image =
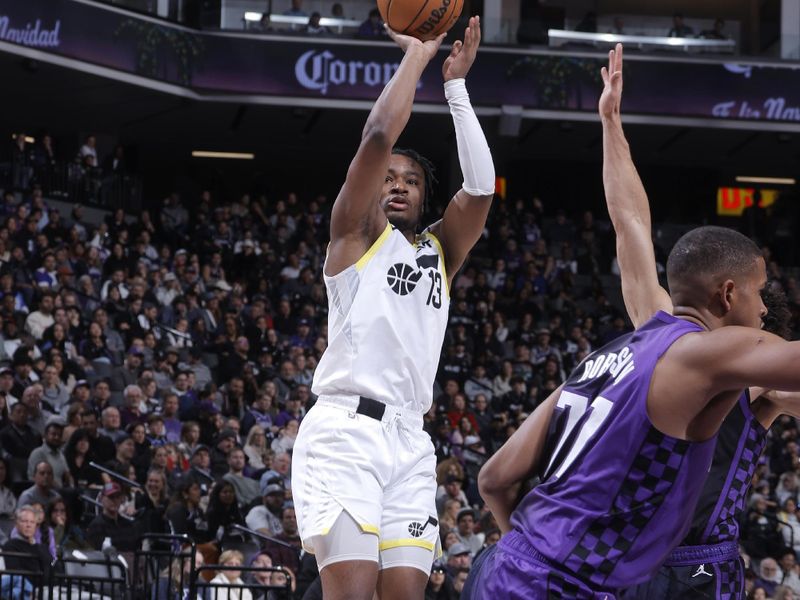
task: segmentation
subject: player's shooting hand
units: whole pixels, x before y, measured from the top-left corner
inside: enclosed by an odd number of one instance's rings
[[[454,43],[449,56],[444,62],[442,72],[445,81],[461,78],[465,78],[475,60],[481,38],[480,19],[478,16],[474,16],[469,19],[468,27],[466,28],[463,42],[459,40]]]
[[[388,25],[384,24],[385,29],[390,38],[398,44],[404,53],[408,53],[410,49],[416,48],[421,49],[426,60],[429,61],[436,55],[446,34],[441,34],[434,39],[430,40],[424,42],[414,37],[399,33],[389,28]]]
[[[610,118],[619,114],[620,110],[623,82],[622,72],[623,66],[623,49],[622,44],[617,44],[614,50],[609,51],[609,56],[608,67],[601,68],[601,76],[604,84],[604,88],[599,101],[599,113],[602,118]]]

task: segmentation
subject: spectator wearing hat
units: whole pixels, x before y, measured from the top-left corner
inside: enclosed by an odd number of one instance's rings
[[[447,552],[447,566],[448,572],[452,577],[461,569],[470,569],[472,562],[472,553],[470,547],[460,542],[451,546]]]
[[[162,306],[168,307],[172,305],[173,301],[180,295],[182,290],[175,274],[171,272],[167,272],[163,277],[161,284],[156,286],[155,293],[158,303]]]
[[[138,549],[140,532],[139,527],[131,521],[120,516],[120,508],[126,499],[123,488],[115,481],[104,485],[102,491],[100,501],[102,505],[102,512],[93,519],[87,528],[87,541],[97,550],[102,549],[103,543],[106,538],[110,538],[111,544],[118,552],[132,552]]]
[[[482,547],[484,542],[484,535],[480,533],[475,533],[476,511],[468,506],[459,510],[456,520],[457,526],[456,534],[460,542],[469,548],[471,556],[474,557]]]
[[[33,360],[30,355],[28,347],[20,346],[14,353],[12,361],[12,366],[14,370],[14,382],[11,391],[12,395],[17,398],[21,398],[25,389],[33,385],[38,379],[33,371]]]
[[[163,415],[156,413],[148,415],[146,420],[147,426],[147,438],[152,448],[160,447],[166,445],[169,441],[166,436],[165,421]]]
[[[39,302],[37,310],[29,314],[25,321],[25,330],[33,336],[37,341],[42,339],[45,330],[52,326],[54,322],[53,312],[54,306],[54,298],[52,293],[46,291],[42,296]]]
[[[253,508],[247,513],[246,520],[247,527],[273,537],[283,532],[282,521],[282,509],[285,502],[286,492],[281,478],[277,477],[264,482],[260,487],[263,504]]]
[[[207,495],[210,491],[211,487],[215,480],[210,468],[211,464],[209,447],[199,443],[193,450],[190,461],[190,467],[183,479],[188,479],[197,483],[200,489],[201,495]]]
[[[28,488],[21,493],[18,501],[18,507],[37,503],[46,506],[52,501],[61,497],[59,493],[54,489],[54,483],[53,470],[49,463],[45,461],[41,461],[34,466],[33,477],[34,485]]]
[[[312,328],[312,321],[307,318],[302,318],[297,321],[297,326],[296,330],[289,340],[289,347],[299,347],[306,351],[310,350],[313,346],[315,339]]]
[[[45,427],[43,444],[31,451],[28,463],[28,479],[33,480],[36,467],[41,461],[50,464],[53,474],[53,488],[71,487],[73,483],[66,460],[61,450],[64,427],[64,423],[58,418],[51,418]]]
[[[113,369],[111,377],[111,391],[116,392],[121,392],[129,386],[136,384],[141,373],[143,356],[143,352],[141,348],[135,345],[131,345],[127,352],[127,356],[123,364]]]
[[[259,483],[255,480],[245,476],[246,458],[244,451],[239,447],[234,447],[228,454],[228,465],[229,469],[222,479],[231,483],[234,487],[237,499],[241,507],[246,507],[260,497],[260,488]]]
[[[440,559],[433,563],[429,580],[426,586],[424,600],[458,600],[459,595],[453,587],[452,579],[447,572],[446,566]]]

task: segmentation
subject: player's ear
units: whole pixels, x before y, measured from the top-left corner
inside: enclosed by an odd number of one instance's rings
[[[727,279],[720,287],[719,294],[720,292],[720,303],[722,310],[722,317],[732,310],[735,294],[735,284],[733,280]]]

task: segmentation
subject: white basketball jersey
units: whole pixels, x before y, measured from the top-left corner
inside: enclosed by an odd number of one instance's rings
[[[328,346],[315,371],[312,390],[316,395],[352,395],[368,397],[386,404],[424,413],[431,407],[434,382],[448,319],[449,291],[442,249],[438,239],[426,230],[413,245],[394,227],[387,223],[386,229],[358,262],[333,277],[324,276],[329,298]]]

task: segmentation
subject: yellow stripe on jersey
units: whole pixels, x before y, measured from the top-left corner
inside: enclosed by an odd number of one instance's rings
[[[368,524],[359,524],[359,527],[363,533],[368,533],[373,534],[379,536],[379,528],[376,526]]]
[[[401,539],[384,541],[379,542],[379,549],[381,551],[399,547],[419,547],[433,552],[435,543],[424,540],[409,538],[405,539]]]
[[[361,271],[369,261],[378,251],[388,238],[392,230],[391,225],[387,222],[386,227],[382,233],[362,257],[354,264],[357,271]]]
[[[448,298],[450,298],[449,280],[447,275],[444,252],[440,242],[436,236],[429,231],[425,233],[431,238],[435,245],[440,256],[442,266],[442,270],[444,277],[445,281],[445,285]]]

